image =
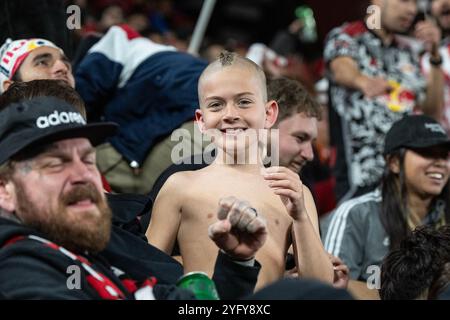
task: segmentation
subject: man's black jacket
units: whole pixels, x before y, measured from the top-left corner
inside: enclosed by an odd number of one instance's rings
[[[0,218],[0,292],[9,299],[100,299],[99,295],[86,281],[87,274],[78,262],[72,260],[58,251],[31,239],[25,239],[6,246],[6,242],[17,236],[35,235],[46,238],[34,230],[5,218]],[[156,277],[158,284],[153,288],[156,299],[188,299],[193,297],[190,293],[175,287],[175,282],[183,273],[181,265],[170,257],[131,233],[113,225],[111,240],[106,251],[97,255],[81,254],[91,262],[94,269],[104,274],[123,292],[127,292],[120,280],[111,269],[111,265],[123,271],[133,279],[139,281],[151,276]],[[225,255],[219,254],[216,263],[213,279],[216,284],[221,299],[236,299],[252,292],[254,288],[260,267],[259,263],[254,267],[244,267],[233,262]],[[72,275],[68,271],[68,267],[77,263],[81,272],[81,289],[69,289],[67,285],[68,278]],[[127,294],[126,299],[133,299],[132,294]]]

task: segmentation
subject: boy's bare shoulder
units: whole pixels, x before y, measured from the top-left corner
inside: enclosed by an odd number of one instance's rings
[[[193,182],[198,179],[199,175],[198,171],[180,171],[173,174],[167,179],[162,188],[161,191],[176,191],[185,190],[184,188],[182,189],[179,187],[183,187],[187,186],[192,185]]]
[[[180,171],[171,175],[166,181],[164,185],[165,188],[166,184],[168,187],[173,186],[178,186],[179,184],[183,184],[190,179],[192,179],[194,175],[195,171]]]

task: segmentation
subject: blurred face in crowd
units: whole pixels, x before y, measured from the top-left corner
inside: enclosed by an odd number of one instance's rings
[[[51,47],[43,46],[37,48],[30,52],[20,66],[17,72],[18,72],[19,80],[25,82],[33,80],[47,79],[52,80],[61,80],[67,83],[73,88],[75,87],[75,81],[72,72],[71,64],[66,56],[62,54],[60,50]],[[5,89],[10,86],[7,84]]]
[[[431,3],[431,14],[435,17],[438,24],[444,33],[446,33],[450,32],[450,0],[433,0]]]
[[[301,170],[308,161],[312,161],[314,157],[312,143],[316,139],[318,134],[317,121],[316,117],[309,117],[304,113],[299,113],[288,117],[279,122],[278,126],[279,132],[279,153],[280,165],[288,168],[297,173],[301,171]]]
[[[256,129],[270,128],[276,120],[278,107],[274,101],[266,102],[265,85],[253,67],[240,63],[224,67],[218,66],[207,71],[201,78],[199,82],[199,100],[201,109],[196,111],[196,118],[202,132],[213,129],[214,141],[219,148],[226,150],[241,150],[256,142]]]
[[[14,213],[25,225],[33,227],[47,236],[51,240],[71,250],[86,250],[97,252],[105,248],[109,240],[111,224],[111,213],[104,197],[100,175],[96,165],[95,150],[86,138],[76,138],[58,141],[45,148],[43,152],[28,160],[14,162],[14,170],[10,181],[1,183],[0,205],[3,209]]]
[[[414,20],[417,13],[417,5],[416,0],[372,0],[372,4],[379,6],[381,10],[381,22],[382,28],[391,33],[403,33],[408,31],[412,24]]]
[[[111,5],[104,10],[100,19],[99,24],[100,31],[105,31],[111,27],[112,26],[120,24],[124,22],[124,15],[123,11],[121,7],[116,5]]]
[[[432,196],[438,196],[442,191],[448,181],[450,168],[449,153],[447,148],[440,146],[431,147],[418,149],[408,149],[405,154],[404,161],[404,171],[406,187],[409,193],[413,193],[420,197],[424,198]]]

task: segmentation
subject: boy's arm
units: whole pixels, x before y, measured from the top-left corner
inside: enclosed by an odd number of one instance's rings
[[[171,255],[177,236],[181,220],[181,193],[176,190],[180,190],[180,174],[173,174],[166,182],[159,193],[155,201],[152,211],[152,215],[150,223],[146,233],[147,238],[149,243],[168,254]]]
[[[308,187],[304,186],[303,187],[303,192],[305,204],[306,211],[312,224],[314,229],[319,237],[320,239],[319,224],[317,210],[315,204],[314,199],[311,192]]]
[[[284,167],[271,167],[266,170],[265,178],[270,182],[269,186],[273,189],[275,194],[279,195],[293,221],[292,226],[292,241],[297,267],[301,276],[315,278],[325,282],[333,283],[333,268],[330,260],[326,252],[323,247],[319,234],[317,214],[312,196],[308,189],[304,187],[299,178],[298,174]]]
[[[296,258],[296,262],[299,272],[302,277],[312,277],[326,282],[333,283],[334,274],[331,262],[322,244],[319,233],[317,212],[312,195],[308,188],[303,185],[303,193],[306,211],[305,214],[300,215],[298,219],[294,219],[292,227],[292,239],[294,251],[294,255]]]

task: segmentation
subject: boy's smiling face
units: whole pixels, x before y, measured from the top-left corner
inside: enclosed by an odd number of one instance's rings
[[[275,102],[266,102],[265,85],[253,67],[242,64],[236,64],[225,67],[217,66],[205,74],[199,82],[199,100],[201,109],[196,111],[196,116],[201,132],[212,134],[214,141],[218,146],[226,149],[247,147],[257,141],[257,130],[270,128],[275,122],[278,109]]]

